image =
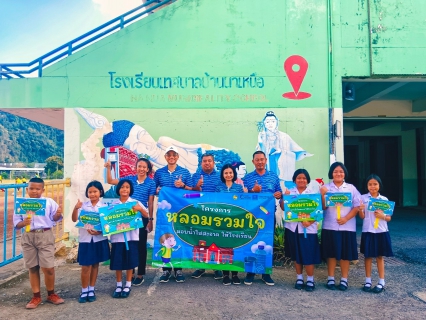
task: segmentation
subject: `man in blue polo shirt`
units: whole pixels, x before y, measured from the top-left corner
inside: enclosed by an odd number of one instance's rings
[[[182,167],[177,164],[179,157],[178,151],[176,147],[171,146],[166,149],[165,158],[168,164],[168,165],[156,171],[154,176],[154,180],[156,184],[157,188],[157,193],[160,191],[161,187],[172,187],[184,189],[188,190],[192,190],[192,181],[190,172],[186,169]],[[160,282],[164,283],[168,282],[171,275],[172,268],[163,268],[163,273],[160,278]],[[184,282],[185,278],[183,275],[181,268],[175,268],[175,278],[176,282]]]
[[[214,156],[210,154],[203,154],[201,158],[201,171],[197,172],[192,176],[193,186],[193,190],[196,190],[206,192],[215,192],[216,186],[221,182],[220,177],[220,173],[215,170]],[[191,276],[193,278],[199,278],[205,273],[205,269],[199,269],[194,272]],[[223,278],[223,273],[219,270],[214,270],[214,279],[218,280]]]
[[[259,193],[266,192],[273,193],[273,197],[277,199],[281,199],[282,195],[282,191],[279,179],[277,175],[273,172],[266,170],[266,166],[267,160],[265,155],[263,151],[257,151],[253,154],[253,158],[252,162],[255,166],[255,170],[247,175],[242,179],[246,188],[248,189],[248,192],[255,193]],[[262,279],[266,284],[271,286],[274,285],[274,282],[269,274],[263,274]],[[247,273],[244,282],[247,285],[251,285],[254,279],[255,273]]]

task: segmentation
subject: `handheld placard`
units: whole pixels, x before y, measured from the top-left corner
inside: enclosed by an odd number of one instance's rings
[[[395,202],[391,201],[384,200],[371,198],[368,204],[368,210],[371,211],[381,210],[382,211],[384,215],[392,215],[394,210],[395,204]],[[379,225],[379,218],[375,218],[374,224],[374,228],[377,229]]]
[[[128,252],[129,249],[127,237],[126,233],[123,233],[124,240],[125,242],[126,249]]]
[[[31,227],[31,223],[28,225],[26,225],[25,230],[25,232],[28,232],[26,233],[30,232]],[[27,214],[27,217],[31,219],[32,219],[32,215],[31,214]]]

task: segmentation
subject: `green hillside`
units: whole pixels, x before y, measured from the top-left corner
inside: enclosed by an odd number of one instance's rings
[[[43,162],[49,157],[55,155],[60,156],[62,159],[64,155],[64,132],[61,130],[1,111],[0,112],[0,162],[22,162],[26,163],[39,162]]]

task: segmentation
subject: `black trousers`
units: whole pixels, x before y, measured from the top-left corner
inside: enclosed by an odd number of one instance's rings
[[[141,276],[145,275],[146,271],[147,249],[147,239],[148,233],[146,229],[146,225],[148,224],[149,220],[146,218],[142,218],[144,227],[139,229],[139,234],[138,251],[139,257],[138,270],[137,274],[138,276],[143,275]],[[135,270],[133,270],[133,275],[135,272]]]

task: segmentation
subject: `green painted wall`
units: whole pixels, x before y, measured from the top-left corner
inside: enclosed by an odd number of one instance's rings
[[[112,121],[128,119],[147,130],[156,142],[164,135],[186,144],[206,143],[236,151],[245,162],[249,163],[258,138],[257,123],[261,121],[266,111],[273,110],[279,119],[279,131],[288,134],[305,150],[314,155],[297,162],[297,167],[303,166],[311,172],[313,177],[326,177],[329,160],[329,107],[335,108],[331,119],[342,121],[342,77],[368,77],[380,74],[412,74],[424,73],[426,64],[422,58],[424,41],[416,41],[425,33],[422,0],[401,1],[391,0],[271,0],[266,3],[255,0],[179,0],[171,5],[99,41],[45,69],[42,78],[0,80],[0,108],[70,108],[66,113],[66,175],[84,176],[84,164],[98,158],[102,135],[107,133]],[[299,78],[300,89],[292,86],[283,66],[285,61],[293,55],[303,56],[308,65],[305,77],[297,68],[303,61],[294,64],[291,74]],[[73,108],[82,108],[106,118],[108,125],[93,129]],[[102,162],[98,162],[94,172],[89,178],[102,177]],[[336,150],[343,150],[343,139],[337,139]],[[288,99],[282,95],[289,94],[303,99]],[[337,154],[337,160],[343,160],[343,152]],[[76,187],[74,194],[85,192]]]
[[[44,76],[39,87],[41,91],[31,103],[32,107],[118,107],[139,108],[143,107],[164,108],[215,108],[219,107],[244,108],[272,107],[319,108],[327,106],[327,41],[325,1],[320,5],[315,1],[284,2],[276,1],[268,5],[255,1],[196,1],[182,0],[82,50],[44,70]],[[310,63],[301,90],[313,94],[309,100],[289,100],[282,97],[283,93],[293,91],[283,68],[284,62],[290,55],[302,55]],[[145,88],[151,79],[157,85],[169,88]],[[46,80],[49,76],[65,80],[52,83]],[[58,95],[45,97],[44,91],[55,91]],[[140,74],[143,87],[135,89]],[[19,100],[12,100],[13,106],[22,106]],[[204,86],[198,88],[202,78]]]

